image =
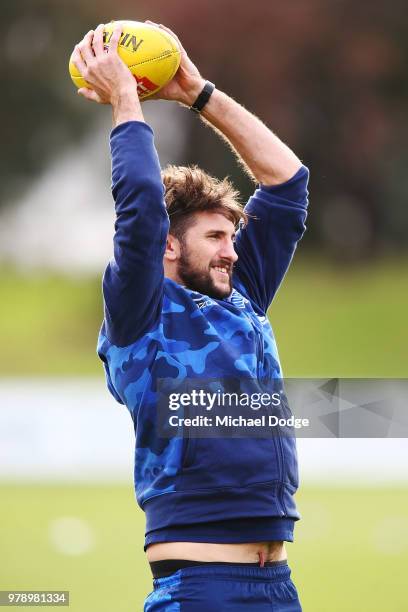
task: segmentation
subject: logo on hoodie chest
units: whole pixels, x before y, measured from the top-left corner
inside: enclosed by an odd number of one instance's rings
[[[192,298],[198,308],[201,309],[211,306],[216,305],[216,302],[207,297],[202,296],[198,298]]]

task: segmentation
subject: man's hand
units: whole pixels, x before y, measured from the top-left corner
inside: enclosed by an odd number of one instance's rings
[[[120,22],[114,29],[108,49],[104,50],[103,38],[104,24],[99,25],[95,31],[91,30],[75,48],[72,56],[72,60],[86,81],[91,85],[93,89],[85,88],[79,88],[78,93],[88,100],[103,104],[112,104],[114,119],[114,125],[132,120],[139,120],[144,121],[137,92],[137,82],[117,52],[118,44],[121,34],[121,27]]]
[[[169,33],[177,42],[179,46],[181,55],[180,65],[173,79],[151,98],[157,99],[174,100],[189,106],[193,104],[205,85],[205,81],[201,76],[198,69],[190,59],[177,36],[168,28],[161,24],[157,24],[147,19],[146,23],[153,25]]]

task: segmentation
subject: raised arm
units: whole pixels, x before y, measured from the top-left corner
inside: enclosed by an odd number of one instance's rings
[[[308,172],[294,152],[254,115],[224,93],[215,89],[201,113],[202,117],[226,140],[248,172],[260,185],[245,208],[250,218],[247,227],[238,231],[235,244],[238,260],[234,267],[234,285],[251,299],[259,310],[265,313],[275,294],[289,265],[297,244],[305,229]],[[158,97],[177,101],[188,106],[193,104],[204,87],[205,82],[179,41],[181,52],[181,66],[172,82],[159,92]]]
[[[230,97],[216,88],[202,111],[201,115],[228,143],[235,152],[237,156],[257,182],[266,185],[275,185],[283,183],[290,179],[298,171],[302,164],[298,157],[259,119]],[[196,67],[188,56],[180,41],[174,33],[163,25],[158,26],[167,31],[177,39],[181,52],[181,62],[179,70],[173,80],[155,96],[159,98],[177,101],[188,106],[192,106],[206,83]]]
[[[163,281],[163,257],[168,229],[168,218],[164,203],[159,161],[154,147],[152,130],[144,121],[137,93],[136,81],[117,53],[117,46],[121,31],[120,25],[114,30],[107,54],[103,48],[103,26],[98,26],[95,32],[91,31],[75,49],[73,60],[82,74],[94,89],[80,88],[79,94],[92,101],[112,106],[114,128],[111,135],[112,175],[112,191],[115,201],[116,217],[114,243],[114,256],[106,269],[103,282],[105,309],[104,332],[112,343],[118,346],[129,345],[157,320],[160,311]]]

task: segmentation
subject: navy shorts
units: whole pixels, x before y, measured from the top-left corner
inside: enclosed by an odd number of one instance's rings
[[[182,568],[169,576],[153,580],[154,590],[147,597],[144,606],[144,612],[275,612],[302,612],[296,589],[290,578],[290,570],[287,564],[270,567],[249,567],[242,564],[214,565],[209,562],[204,565]]]

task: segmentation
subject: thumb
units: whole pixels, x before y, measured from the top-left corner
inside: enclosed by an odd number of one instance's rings
[[[78,94],[87,99],[88,100],[93,101],[98,103],[102,103],[102,99],[100,97],[94,90],[83,87],[79,89],[78,90]]]

